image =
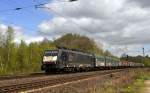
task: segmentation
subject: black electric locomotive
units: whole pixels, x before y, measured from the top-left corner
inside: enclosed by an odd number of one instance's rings
[[[76,51],[68,49],[58,49],[56,50],[45,50],[43,58],[43,60],[41,68],[43,70],[46,72],[61,71],[72,71],[83,70],[92,69],[95,65],[95,60],[94,55],[78,51]]]

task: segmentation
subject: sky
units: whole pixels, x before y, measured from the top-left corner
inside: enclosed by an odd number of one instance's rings
[[[114,54],[119,56],[125,53],[129,55],[142,55],[142,49],[144,46],[146,55],[150,53],[150,30],[149,32],[150,26],[150,0],[80,0],[73,2],[67,2],[67,0],[0,0],[0,34],[6,31],[9,24],[15,29],[15,42],[20,42],[21,39],[25,40],[28,43],[38,41],[42,41],[45,37],[52,40],[61,36],[67,33],[74,33],[87,36],[91,38],[96,42],[98,46],[110,51]],[[43,8],[34,8],[34,5],[42,4],[43,3],[48,3],[39,7]],[[23,7],[23,9],[17,10],[12,9]]]

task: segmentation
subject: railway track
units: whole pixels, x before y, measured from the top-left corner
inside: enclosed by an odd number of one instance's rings
[[[41,76],[45,75],[44,72],[39,72],[37,73],[25,74],[15,75],[17,76],[12,75],[8,75],[0,76],[0,81],[4,80],[17,79],[25,78],[34,77]]]
[[[12,92],[10,93],[15,92],[15,93],[18,92],[25,91],[34,89],[41,88],[49,86],[53,86],[55,85],[64,83],[69,82],[80,80],[96,76],[100,75],[104,76],[102,75],[110,74],[111,77],[111,73],[116,73],[121,71],[125,71],[123,69],[119,69],[117,70],[111,70],[103,71],[99,71],[88,73],[83,73],[77,74],[67,75],[69,76],[65,75],[57,78],[51,78],[45,79],[35,80],[28,82],[24,82],[13,84],[2,86],[0,86],[0,93],[8,93]]]

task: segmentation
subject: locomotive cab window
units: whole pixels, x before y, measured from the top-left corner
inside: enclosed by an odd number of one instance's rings
[[[44,56],[57,56],[59,54],[57,53],[45,53]]]

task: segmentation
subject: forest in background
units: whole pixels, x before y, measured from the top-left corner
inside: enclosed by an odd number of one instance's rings
[[[8,27],[8,29],[4,34],[0,34],[0,75],[12,74],[26,73],[39,72],[42,60],[43,53],[45,49],[56,49],[56,46],[62,46],[71,49],[75,49],[80,50],[86,52],[93,53],[101,55],[109,56],[113,56],[112,55],[109,51],[104,51],[102,48],[98,47],[94,41],[95,40],[89,39],[89,38],[85,36],[81,36],[76,34],[66,34],[63,36],[53,41],[48,41],[50,40],[45,39],[41,42],[33,42],[29,44],[26,44],[25,41],[22,40],[19,44],[14,42],[14,31],[12,27]]]
[[[85,36],[83,36],[75,34],[66,34],[61,37],[56,39],[53,41],[47,40],[49,39],[44,39],[43,41],[39,42],[33,42],[29,44],[26,44],[22,39],[20,43],[15,43],[14,40],[14,31],[12,27],[8,27],[8,29],[5,33],[1,34],[0,35],[0,75],[12,74],[13,75],[15,74],[26,73],[24,74],[29,73],[37,72],[41,71],[40,67],[41,69],[42,58],[44,50],[51,49],[56,49],[58,45],[59,46],[64,47],[71,49],[74,49],[85,52],[92,53],[99,55],[114,57],[109,51],[105,51],[99,46],[91,39]],[[142,62],[146,64],[148,66],[150,66],[150,57],[146,57],[144,58],[140,56],[134,57],[130,56],[128,57],[123,57],[120,59],[136,62]]]

